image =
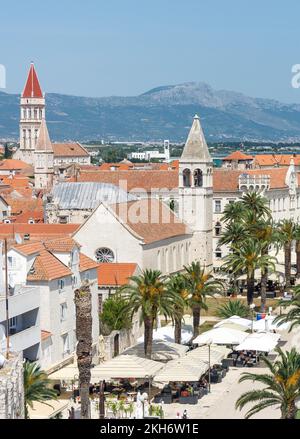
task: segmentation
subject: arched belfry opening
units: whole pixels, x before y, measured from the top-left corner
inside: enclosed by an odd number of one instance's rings
[[[191,185],[191,173],[190,169],[187,168],[183,170],[183,186],[186,187],[190,187]]]
[[[201,169],[196,169],[194,172],[194,186],[197,187],[202,187],[203,185],[203,174]]]

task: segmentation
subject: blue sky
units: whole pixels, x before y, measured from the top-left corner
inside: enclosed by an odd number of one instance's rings
[[[300,2],[296,0],[277,1],[267,0],[116,0],[56,0],[48,1],[27,0],[23,2],[12,0],[0,0],[0,63],[5,65],[7,72],[7,92],[20,92],[23,87],[30,61],[34,61],[44,91],[89,96],[136,95],[157,86],[192,81],[204,81],[219,89],[235,90],[254,96],[273,98],[288,102],[300,102],[300,89],[291,88],[291,65],[300,63]]]

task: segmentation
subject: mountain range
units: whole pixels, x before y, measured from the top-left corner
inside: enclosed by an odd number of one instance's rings
[[[200,117],[204,132],[208,142],[217,141],[300,141],[300,104],[285,104],[275,100],[249,97],[243,94],[232,91],[216,90],[204,82],[191,82],[182,84],[157,87],[138,96],[120,97],[116,96],[95,98],[74,96],[51,93],[46,95],[46,119],[52,140],[75,140],[82,141],[95,140],[160,141],[164,139],[179,142],[185,140],[194,114],[197,113]],[[19,95],[0,92],[0,138],[18,139],[19,107]]]

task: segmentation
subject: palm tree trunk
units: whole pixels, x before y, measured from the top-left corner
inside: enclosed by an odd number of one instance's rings
[[[254,282],[255,284],[254,271],[251,275],[247,274],[247,301],[248,305],[251,305],[253,303],[254,291]]]
[[[89,285],[85,285],[75,291],[76,322],[76,337],[78,342],[76,351],[77,355],[77,363],[79,371],[79,387],[81,403],[81,419],[90,419],[90,411],[89,388],[91,377],[92,349],[92,316],[91,312],[92,308],[91,299],[91,295]]]
[[[181,339],[182,323],[182,319],[180,317],[176,317],[175,320],[174,337],[174,339],[175,343],[180,344],[181,344]]]
[[[291,285],[290,281],[291,275],[291,242],[286,242],[284,245],[285,266],[285,285],[286,289],[289,289]]]
[[[265,311],[266,303],[266,292],[267,288],[268,272],[267,268],[265,268],[261,270],[261,312],[263,312]]]
[[[294,401],[293,401],[288,404],[287,411],[285,417],[285,419],[295,419],[296,413],[296,406]]]
[[[192,309],[193,315],[193,338],[196,338],[199,334],[200,317],[200,313],[201,309],[199,305],[194,305]]]
[[[146,317],[144,321],[145,332],[144,337],[144,349],[145,357],[149,359],[151,359],[152,353],[153,333],[153,319],[150,317]]]
[[[298,280],[300,277],[300,240],[297,240],[296,243],[296,262],[297,272],[296,276]]]

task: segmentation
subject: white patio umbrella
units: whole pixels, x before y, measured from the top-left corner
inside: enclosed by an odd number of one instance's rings
[[[215,325],[213,326],[217,328],[222,326],[227,323],[234,323],[239,325],[244,326],[247,328],[250,328],[252,323],[251,320],[234,315],[235,316],[232,316],[219,322]]]
[[[279,326],[279,323],[274,323],[275,316],[267,316],[263,319],[257,320],[253,322],[253,329],[256,331],[271,331],[275,330],[284,331],[289,329],[290,325],[290,323],[283,323],[283,324]]]
[[[215,364],[219,363],[225,358],[226,358],[231,351],[231,349],[224,347],[226,346],[215,345],[211,345],[210,348],[210,356],[211,364]],[[208,346],[202,346],[188,352],[185,357],[188,361],[194,360],[201,361],[205,363],[208,363],[209,359],[209,355]]]
[[[280,338],[280,334],[262,332],[260,333],[252,333],[248,335],[246,339],[235,348],[238,351],[245,350],[252,351],[269,352],[273,350],[277,345]]]
[[[101,380],[107,380],[115,378],[140,378],[153,377],[163,366],[163,364],[155,361],[131,355],[121,355],[92,368],[91,371],[91,382],[95,382]],[[65,367],[49,375],[48,378],[54,380],[71,380],[78,379],[79,372],[77,366],[73,364]]]
[[[168,326],[161,327],[153,331],[153,340],[160,340],[169,342],[174,343],[174,327],[172,326],[166,325]],[[183,328],[181,332],[181,341],[183,344],[187,343],[192,339],[193,335],[192,331],[191,330],[189,331]],[[144,342],[144,336],[140,336],[137,341],[140,342]]]
[[[198,366],[195,365],[183,364],[177,361],[166,364],[164,369],[157,373],[154,378],[154,382],[160,382],[164,383],[173,382],[189,382],[198,381],[201,377],[208,369],[208,365],[204,363],[199,362]]]
[[[179,358],[185,354],[189,350],[188,346],[182,345],[161,340],[154,340],[152,344],[152,359],[158,361],[168,361]],[[144,343],[139,343],[131,347],[124,351],[124,354],[135,355],[139,357],[145,357],[144,348]]]
[[[227,328],[218,327],[203,333],[194,339],[193,342],[195,344],[208,344],[206,343],[216,344],[233,345],[241,343],[248,335],[244,332]]]

